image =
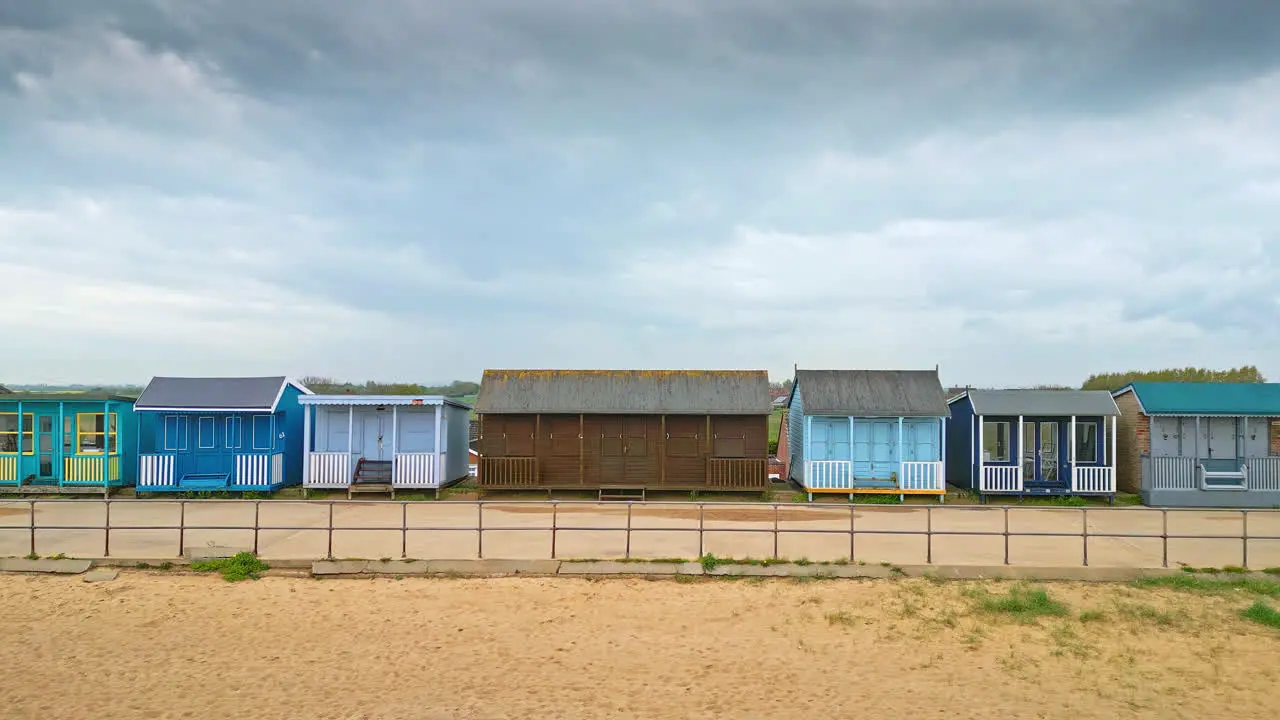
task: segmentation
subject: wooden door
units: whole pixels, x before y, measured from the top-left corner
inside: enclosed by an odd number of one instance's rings
[[[626,483],[625,427],[623,418],[618,416],[600,416],[599,421],[600,433],[599,440],[599,475],[596,485],[618,485]]]
[[[705,417],[672,415],[665,418],[664,458],[665,468],[663,479],[663,485],[680,487],[699,486],[705,482],[706,467],[705,462]]]
[[[636,487],[647,486],[657,481],[655,457],[650,451],[649,418],[645,416],[627,416],[622,419],[625,466],[625,484]]]

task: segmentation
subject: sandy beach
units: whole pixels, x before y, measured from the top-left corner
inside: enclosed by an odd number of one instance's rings
[[[1238,614],[1253,598],[1205,596],[1115,585],[1049,584],[1050,595],[1070,606],[1070,616],[1022,624],[977,610],[970,583],[936,583],[925,580],[871,581],[718,580],[436,579],[317,580],[282,576],[229,584],[216,577],[134,571],[95,585],[72,577],[0,576],[0,662],[9,670],[0,697],[7,718],[630,718],[901,717],[924,718],[1273,718],[1280,695],[1280,632],[1243,621]],[[988,583],[991,592],[1005,592],[1009,584]]]

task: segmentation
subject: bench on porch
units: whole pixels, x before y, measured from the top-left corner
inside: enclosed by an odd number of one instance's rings
[[[178,484],[180,488],[192,490],[220,490],[228,487],[230,477],[229,473],[195,473],[185,475],[181,477]]]

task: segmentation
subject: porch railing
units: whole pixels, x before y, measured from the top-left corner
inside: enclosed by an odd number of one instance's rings
[[[1153,490],[1197,490],[1200,486],[1200,468],[1196,458],[1164,456],[1144,456],[1142,460],[1143,488]]]
[[[235,456],[235,473],[231,480],[231,485],[236,486],[256,485],[260,486],[269,485],[277,485],[283,483],[283,453],[273,453],[271,454],[240,454]]]
[[[1023,480],[1022,467],[1017,465],[1000,466],[990,465],[983,465],[980,483],[980,492],[1023,492]]]
[[[162,487],[175,485],[176,481],[175,474],[175,459],[174,455],[149,454],[139,455],[139,473],[137,483],[139,487],[157,486]]]
[[[908,491],[928,491],[941,493],[945,491],[945,477],[944,464],[939,461],[910,461],[902,463],[899,484],[900,489]]]
[[[304,487],[333,488],[346,488],[351,484],[353,466],[351,462],[351,456],[346,452],[312,452],[307,455],[308,471]]]
[[[719,489],[763,489],[767,479],[767,459],[761,458],[708,458],[707,483],[709,487]]]
[[[64,457],[63,473],[59,483],[65,485],[95,485],[105,483],[113,483],[121,481],[121,458],[119,454],[104,456],[100,454],[93,455],[76,455]]]
[[[1071,488],[1072,493],[1091,493],[1114,494],[1116,490],[1115,474],[1110,466],[1083,466],[1077,465],[1072,469]]]
[[[531,487],[538,485],[538,465],[536,457],[481,457],[480,462],[478,482],[482,487],[505,488]]]
[[[434,488],[439,486],[435,453],[397,453],[394,458],[393,487],[399,487]]]
[[[843,460],[812,460],[806,462],[804,481],[806,489],[815,490],[852,489],[853,481],[852,462]]]
[[[0,455],[0,482],[15,483],[19,480],[18,475],[18,455]]]
[[[1244,464],[1247,480],[1247,486],[1249,490],[1266,491],[1280,491],[1280,456],[1248,458]]]

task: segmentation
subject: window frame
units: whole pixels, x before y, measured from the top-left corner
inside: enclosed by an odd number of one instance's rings
[[[274,450],[274,441],[273,416],[269,415],[254,415],[252,419],[251,428],[251,449],[255,451],[267,451],[269,452]],[[268,443],[267,447],[259,447],[257,444],[257,425],[259,420],[267,421],[267,437]]]
[[[180,414],[168,414],[163,416],[162,422],[163,428],[163,447],[166,452],[181,452],[187,450],[188,434],[188,419],[186,415]],[[172,418],[174,426],[173,436],[174,442],[171,446],[170,439],[169,422]]]
[[[212,450],[217,448],[216,435],[216,418],[212,416],[197,416],[197,438],[196,449],[201,450]],[[206,445],[204,441],[204,427],[205,421],[208,421],[210,430],[209,444]]]
[[[1073,437],[1075,464],[1089,464],[1096,465],[1100,463],[1100,432],[1099,423],[1095,421],[1081,421],[1077,420],[1075,432],[1077,436]],[[1093,427],[1093,436],[1094,452],[1086,459],[1081,451],[1080,438],[1081,429],[1088,426]]]
[[[12,412],[0,412],[0,417],[11,416],[15,418],[16,422],[15,429],[11,431],[0,431],[0,436],[14,436],[15,450],[3,453],[17,455],[20,442],[22,449],[21,455],[26,456],[35,454],[35,414],[28,412],[19,413],[14,411]],[[24,421],[24,417],[28,422]]]
[[[230,415],[225,418],[225,436],[224,445],[226,449],[240,449],[243,447],[242,426],[242,418],[237,415]]]
[[[119,454],[118,421],[118,413],[114,412],[108,413],[87,412],[75,414],[76,438],[74,449],[76,455],[105,455]],[[104,417],[104,429],[100,431],[86,431],[83,418],[92,418],[95,417]],[[87,437],[96,437],[101,438],[102,447],[98,449],[85,449],[83,439]]]
[[[1011,421],[1005,420],[987,420],[983,419],[981,428],[983,441],[983,446],[980,450],[983,463],[995,463],[1008,464],[1012,463]],[[1003,457],[989,456],[988,458],[986,444],[989,438],[996,438],[998,448],[999,434],[990,432],[988,426],[1004,426],[1004,450]]]

